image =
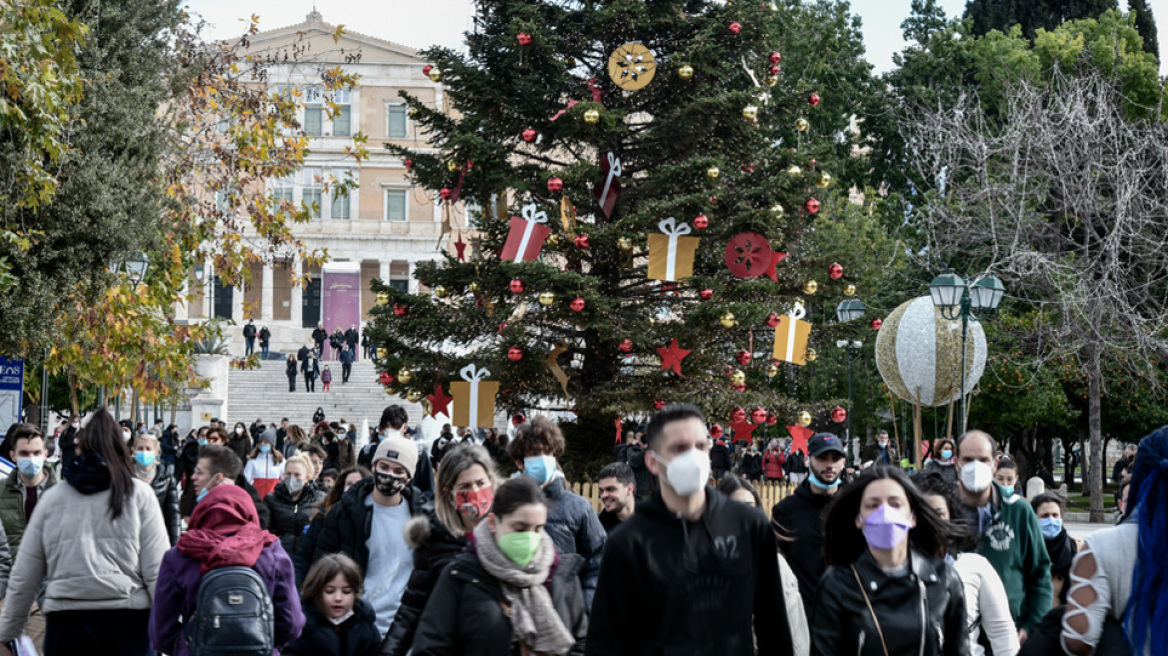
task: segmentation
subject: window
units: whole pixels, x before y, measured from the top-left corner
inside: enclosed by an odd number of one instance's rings
[[[332,120],[332,132],[333,136],[350,136],[351,132],[351,98],[349,90],[339,90],[334,93],[334,101],[338,106]]]
[[[388,118],[387,135],[390,138],[405,138],[407,135],[407,125],[408,121],[407,106],[398,104],[397,105],[387,105],[387,114]]]
[[[404,221],[408,220],[408,197],[407,190],[401,189],[387,189],[385,193],[386,194],[385,209],[385,219],[388,221]]]
[[[310,136],[321,136],[323,124],[323,111],[322,98],[320,89],[314,88],[305,89],[305,116],[303,125],[305,133]]]
[[[337,182],[333,184],[330,193],[331,197],[331,219],[350,219],[350,201],[351,199],[350,192],[338,189],[338,183],[341,183],[352,177],[347,170],[333,170],[333,176]]]
[[[272,193],[277,202],[281,202],[286,201],[290,203],[294,202],[294,180],[290,177],[276,179],[273,183]]]
[[[322,184],[319,178],[321,174],[321,170],[317,168],[305,168],[302,173],[302,193],[301,200],[311,218],[317,219],[321,217]]]
[[[407,293],[409,292],[409,279],[391,279],[389,282],[389,286],[394,289],[400,292]]]

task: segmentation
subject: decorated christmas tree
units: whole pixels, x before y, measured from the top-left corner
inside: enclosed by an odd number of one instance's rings
[[[738,438],[748,436],[751,419],[776,428],[819,417],[829,427],[837,399],[801,399],[787,393],[815,356],[815,344],[836,339],[835,310],[857,283],[846,267],[803,245],[815,226],[845,205],[846,191],[821,162],[845,162],[851,153],[848,103],[823,101],[824,90],[803,72],[842,74],[801,54],[794,72],[783,45],[806,38],[806,27],[791,24],[800,3],[614,0],[606,2],[498,0],[477,2],[476,31],[467,35],[466,53],[432,48],[430,78],[441,82],[449,107],[435,108],[407,95],[411,116],[431,141],[426,149],[388,148],[405,159],[415,183],[439,197],[456,248],[442,259],[415,269],[424,293],[407,294],[375,280],[378,303],[370,329],[387,392],[436,401],[439,412],[453,396],[456,425],[493,425],[492,411],[531,412],[569,410],[598,444],[611,443],[615,419],[637,417],[671,402],[695,402],[724,425],[740,407]],[[836,28],[850,34],[845,9]],[[474,230],[463,230],[462,202]]]

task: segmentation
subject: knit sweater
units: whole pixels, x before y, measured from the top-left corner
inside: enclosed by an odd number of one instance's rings
[[[1002,488],[995,483],[993,497],[995,504],[992,523],[980,537],[978,552],[988,560],[1000,577],[1009,599],[1010,611],[1018,629],[1030,630],[1037,626],[1051,606],[1053,593],[1050,571],[1050,560],[1036,515],[1028,502],[1017,495],[1006,496]],[[976,509],[974,509],[974,521],[976,526]]]

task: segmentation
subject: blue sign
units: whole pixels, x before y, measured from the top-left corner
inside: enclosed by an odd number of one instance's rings
[[[24,359],[0,356],[0,432],[5,434],[11,425],[21,420],[24,380]],[[5,436],[0,433],[0,440]]]

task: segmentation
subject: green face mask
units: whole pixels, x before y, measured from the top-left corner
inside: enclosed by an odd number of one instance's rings
[[[496,539],[500,551],[512,561],[521,567],[526,567],[533,559],[542,541],[542,534],[533,532],[517,532],[504,535]]]

